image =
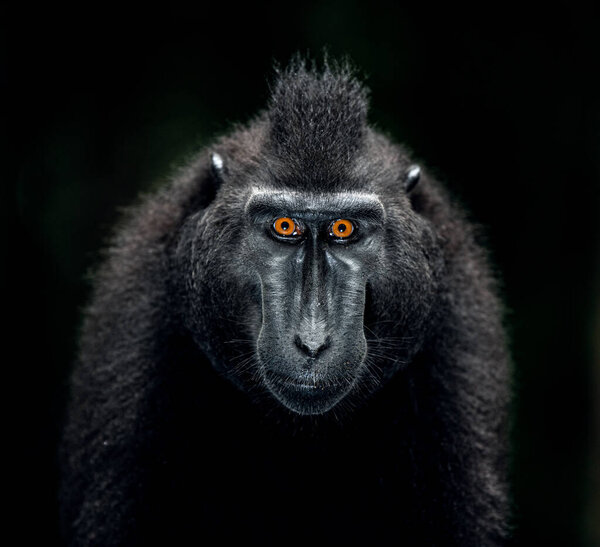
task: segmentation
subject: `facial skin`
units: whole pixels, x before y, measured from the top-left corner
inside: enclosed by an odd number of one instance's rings
[[[262,325],[257,342],[259,372],[266,386],[283,405],[299,414],[320,414],[327,411],[344,397],[363,373],[367,347],[363,326],[364,322],[366,283],[378,263],[382,250],[384,208],[376,194],[360,193],[311,195],[297,192],[275,192],[254,190],[246,204],[245,212],[250,234],[248,246],[252,251],[249,257],[260,280],[262,299]],[[297,225],[294,234],[286,235],[293,224]],[[283,218],[283,229],[275,222]]]

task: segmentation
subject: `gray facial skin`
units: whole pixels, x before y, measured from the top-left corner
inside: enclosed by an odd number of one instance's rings
[[[384,209],[376,195],[360,193],[334,194],[316,196],[294,192],[274,192],[255,190],[246,204],[245,211],[251,234],[248,241],[249,257],[260,280],[262,308],[262,326],[256,343],[260,374],[269,391],[287,408],[301,414],[320,414],[330,409],[346,395],[364,372],[367,346],[363,328],[366,284],[373,270],[378,264],[382,249]],[[282,236],[273,229],[273,220],[281,217],[290,218],[300,227],[300,235]],[[331,231],[331,224],[338,219],[348,219],[355,228],[348,238],[336,237]]]

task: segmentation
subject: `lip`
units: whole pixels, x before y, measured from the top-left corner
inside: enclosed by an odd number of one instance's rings
[[[311,383],[298,379],[294,379],[286,376],[285,377],[272,371],[268,371],[266,375],[268,383],[270,383],[278,387],[287,391],[321,392],[327,391],[336,386],[319,384],[317,382]]]
[[[285,385],[292,388],[296,388],[310,390],[314,390],[318,389],[318,385],[311,385],[303,383],[298,383],[289,381],[285,383]]]
[[[265,381],[272,393],[284,406],[300,414],[322,414],[337,404],[346,394],[349,387],[341,383],[329,383],[325,382],[307,383],[305,379],[294,379],[285,377],[274,371],[265,371]]]

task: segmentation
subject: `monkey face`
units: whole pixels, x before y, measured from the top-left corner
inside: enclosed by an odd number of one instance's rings
[[[367,344],[364,332],[364,312],[367,280],[380,264],[383,236],[384,208],[376,195],[358,192],[315,196],[300,192],[264,190],[254,188],[245,206],[249,234],[246,243],[247,260],[256,272],[261,294],[261,325],[257,340],[258,369],[261,379],[276,399],[289,409],[301,414],[320,414],[330,409],[350,392],[355,384],[366,371],[365,362]]]
[[[404,193],[383,201],[377,188],[356,188],[338,192],[311,192],[255,184],[242,194],[224,188],[210,207],[188,223],[191,228],[179,249],[191,269],[187,276],[188,322],[197,342],[216,368],[246,392],[273,398],[289,410],[302,415],[323,414],[342,402],[368,395],[406,363],[422,339],[422,322],[430,310],[435,287],[431,258],[435,253],[427,242],[427,223],[412,211]]]

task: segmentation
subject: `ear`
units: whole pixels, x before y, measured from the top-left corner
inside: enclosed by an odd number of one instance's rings
[[[211,170],[214,182],[214,187],[215,191],[220,187],[224,180],[225,172],[225,166],[224,161],[220,154],[214,152],[210,154]]]
[[[421,170],[418,165],[412,165],[406,170],[403,183],[406,193],[410,193],[414,188],[420,180]]]
[[[211,152],[209,157],[210,161],[210,165],[208,173],[199,180],[200,185],[194,201],[193,206],[198,209],[204,209],[215,199],[216,195],[226,176],[226,169],[224,161],[221,155],[215,152]]]

